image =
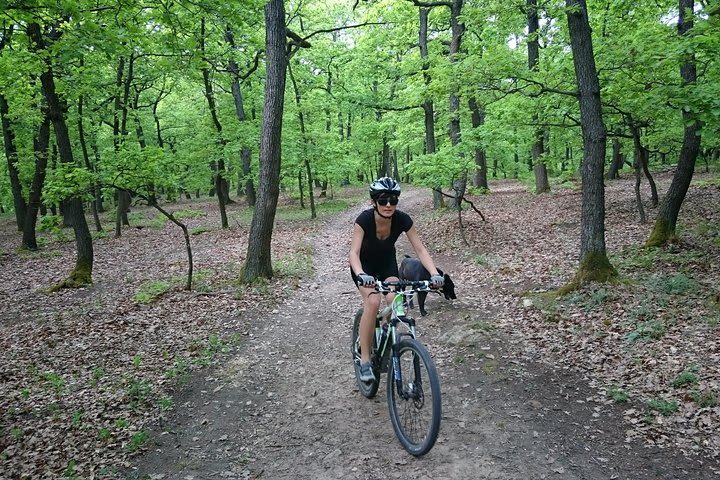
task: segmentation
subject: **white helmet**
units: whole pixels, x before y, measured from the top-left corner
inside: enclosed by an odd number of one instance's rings
[[[369,190],[370,198],[375,199],[382,194],[387,194],[399,196],[401,192],[400,186],[398,182],[393,179],[389,177],[383,177],[376,180],[370,185]]]

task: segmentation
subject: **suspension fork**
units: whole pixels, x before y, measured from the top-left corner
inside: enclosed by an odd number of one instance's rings
[[[399,345],[400,341],[397,331],[397,323],[406,319],[400,319],[396,317],[392,319],[390,329],[392,344],[392,348],[393,370],[396,390],[399,396],[406,400],[410,399],[410,394],[403,388],[402,373],[399,359],[400,359]],[[413,357],[414,375],[414,382],[419,387],[421,375],[419,362],[417,358]],[[409,317],[406,322],[410,329],[410,337],[415,339],[415,320]]]

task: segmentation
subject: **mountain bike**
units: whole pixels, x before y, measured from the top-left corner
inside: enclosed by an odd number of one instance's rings
[[[360,349],[359,332],[362,307],[355,315],[351,337],[351,348],[357,384],[361,395],[372,399],[377,393],[380,381],[380,373],[388,373],[386,391],[390,418],[395,432],[401,444],[412,455],[421,456],[429,452],[438,438],[441,416],[441,397],[439,377],[433,362],[426,348],[416,339],[415,320],[406,313],[414,296],[420,292],[441,292],[430,288],[429,281],[402,281],[386,282],[376,281],[376,294],[396,293],[394,299],[377,314],[374,341],[371,354],[371,363],[375,377],[375,381],[367,382],[360,380]]]

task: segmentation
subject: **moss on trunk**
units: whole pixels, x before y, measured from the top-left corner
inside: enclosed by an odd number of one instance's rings
[[[68,277],[64,280],[54,285],[50,288],[50,292],[56,292],[64,288],[80,288],[92,284],[92,267],[88,265],[78,264]]]
[[[674,228],[671,228],[668,222],[659,218],[655,223],[655,224],[651,233],[645,245],[645,247],[651,248],[664,246],[666,244],[677,240]]]
[[[556,295],[562,296],[576,290],[586,284],[593,282],[605,283],[613,280],[618,276],[617,272],[610,262],[605,252],[593,252],[585,255],[581,261],[579,269],[571,282],[558,290]]]

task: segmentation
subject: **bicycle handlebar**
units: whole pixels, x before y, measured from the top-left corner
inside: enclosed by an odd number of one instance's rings
[[[429,280],[411,281],[402,280],[394,281],[388,281],[384,282],[379,280],[376,280],[375,290],[381,293],[391,293],[408,288],[411,290],[419,292],[423,291],[428,292],[434,292],[441,293],[437,289],[431,288],[431,284]],[[395,290],[391,290],[391,286],[395,288]]]

